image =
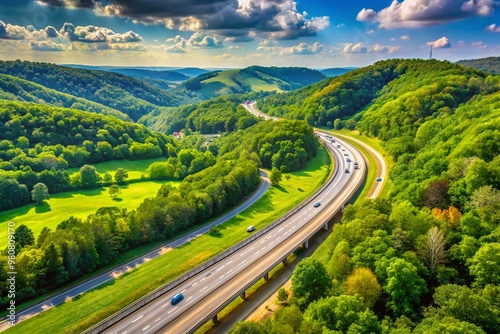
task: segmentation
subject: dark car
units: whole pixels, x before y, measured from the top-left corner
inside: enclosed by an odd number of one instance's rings
[[[254,226],[250,226],[247,228],[247,232],[251,232],[255,231],[255,227]]]
[[[318,207],[322,204],[320,202],[316,202],[312,205],[315,207]]]
[[[382,178],[381,177],[377,177],[376,180],[378,182],[382,181]]]
[[[171,304],[174,305],[175,305],[184,299],[184,297],[182,293],[179,293],[175,295],[171,300]]]
[[[349,173],[349,169],[347,167],[345,170],[345,173]]]

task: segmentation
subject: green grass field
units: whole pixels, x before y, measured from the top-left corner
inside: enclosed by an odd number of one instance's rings
[[[129,176],[128,180],[134,180],[141,179],[142,174],[146,176],[146,171],[150,164],[154,162],[167,160],[163,157],[158,158],[138,160],[116,160],[95,164],[93,165],[101,175],[107,172],[113,177],[115,172],[118,168],[123,168],[127,170]],[[80,168],[70,168],[67,172],[71,175],[78,172]]]
[[[250,75],[245,74],[240,72],[240,70],[229,70],[220,73],[216,76],[208,79],[202,82],[202,86],[201,93],[210,94],[214,94],[215,92],[224,93],[230,92],[228,88],[239,88],[239,85],[233,80],[236,79],[240,82],[248,83],[253,91],[276,91],[280,92],[282,91],[276,84],[272,84]],[[279,81],[277,79],[265,74],[258,72],[264,78]]]
[[[40,205],[30,204],[18,208],[0,212],[0,249],[7,247],[7,223],[12,220],[18,226],[25,223],[33,232],[36,238],[44,226],[55,229],[58,224],[72,215],[77,217],[84,218],[98,209],[107,206],[115,206],[121,208],[126,208],[130,210],[136,208],[145,198],[155,196],[159,188],[166,182],[154,181],[144,181],[121,186],[121,193],[118,199],[114,200],[109,196],[107,187],[103,188],[73,192],[67,192],[51,195],[51,198]],[[175,181],[174,184],[180,183],[180,181]]]
[[[242,214],[235,217],[221,226],[221,234],[217,236],[203,235],[188,243],[144,264],[109,283],[64,304],[50,309],[35,317],[22,322],[9,329],[4,333],[75,333],[80,332],[110,315],[118,311],[143,295],[224,250],[247,237],[246,227],[253,224],[258,230],[282,215],[311,194],[322,184],[331,172],[331,164],[330,159],[323,147],[316,158],[310,162],[305,170],[299,172],[291,173],[288,181],[284,176],[281,186],[271,188],[264,196]]]

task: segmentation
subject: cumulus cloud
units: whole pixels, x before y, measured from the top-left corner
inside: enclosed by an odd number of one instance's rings
[[[219,35],[236,38],[234,32],[242,32],[238,37],[242,40],[254,38],[252,34],[257,36],[278,39],[294,39],[306,36],[313,36],[319,31],[329,26],[329,18],[325,16],[309,18],[307,13],[298,11],[294,0],[154,0],[110,0],[106,1],[94,0],[39,0],[40,2],[53,6],[93,8],[98,15],[115,16],[129,18],[136,22],[142,22],[148,24],[164,24],[167,28],[191,31],[216,31]]]
[[[31,31],[29,30],[25,27],[16,25],[6,24],[2,21],[0,19],[0,39],[4,39],[19,40],[25,39],[31,35]]]
[[[310,45],[306,43],[301,43],[297,45],[289,47],[279,47],[277,43],[273,41],[264,40],[260,42],[259,47],[258,45],[257,50],[267,52],[273,55],[277,56],[300,55],[309,55],[318,54],[324,51],[325,48],[323,44],[316,42],[314,44]]]
[[[50,41],[36,41],[33,40],[29,41],[29,47],[31,50],[42,51],[64,51],[65,49],[64,45]]]
[[[495,32],[500,32],[500,26],[498,26],[494,23],[490,25],[485,28],[486,31]]]
[[[412,28],[441,24],[474,16],[487,16],[492,14],[495,8],[499,6],[500,2],[496,0],[402,0],[404,1],[393,0],[390,6],[383,9],[377,12],[372,9],[363,8],[357,15],[356,19],[359,21],[368,21],[377,22],[380,28],[384,28],[388,29],[405,27]]]
[[[471,45],[473,48],[478,49],[487,49],[488,47],[488,45],[481,41],[477,41],[479,42],[472,42]]]
[[[344,45],[343,51],[344,53],[353,54],[381,53],[391,54],[402,49],[398,46],[387,46],[379,44],[370,45],[366,45],[362,42],[358,43],[348,43]]]
[[[406,35],[403,35],[399,38],[402,40],[410,40],[410,36]]]
[[[219,36],[215,35],[206,35],[200,32],[196,32],[188,39],[178,35],[173,38],[170,38],[165,41],[167,44],[164,48],[166,52],[173,53],[187,53],[189,48],[203,48],[207,49],[216,48],[224,48],[223,40]]]
[[[447,37],[443,37],[434,41],[428,42],[426,44],[427,47],[431,47],[435,49],[440,48],[451,48],[451,46],[452,46]]]
[[[60,30],[59,33],[71,41],[90,43],[136,43],[143,40],[141,36],[133,31],[129,31],[123,34],[117,33],[108,28],[95,26],[91,25],[87,26],[75,26],[72,23],[66,22]]]

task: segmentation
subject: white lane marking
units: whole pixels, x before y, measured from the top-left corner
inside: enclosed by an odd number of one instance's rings
[[[226,273],[229,274],[234,270],[230,270]]]
[[[200,292],[205,291],[203,290],[207,289],[208,286],[206,286],[201,290],[200,291]]]
[[[223,279],[225,276],[226,275],[222,275],[219,279]]]
[[[262,250],[265,250],[266,248],[267,247],[263,247]]]
[[[278,230],[279,233],[282,229],[283,231],[283,226],[282,228]]]
[[[185,289],[180,292],[183,293],[187,290]]]
[[[192,287],[196,286],[198,283],[199,282],[196,282],[192,284]]]
[[[143,317],[145,316],[143,315],[140,316],[136,319],[131,322],[134,323]]]
[[[247,260],[244,260],[244,261],[239,264],[242,265],[245,263],[246,263]]]
[[[259,251],[254,254],[257,255],[261,252]]]
[[[149,325],[147,326],[141,330],[145,331],[146,330],[151,326]]]
[[[192,297],[190,297],[185,301],[188,301],[192,299],[194,297],[190,296]]]
[[[160,318],[159,318],[154,321],[157,322],[162,319]]]
[[[207,277],[203,277],[200,281],[201,282],[205,280],[206,278]]]
[[[229,264],[233,262],[233,260],[232,260],[228,262],[226,263]]]
[[[178,307],[176,307],[174,308],[167,313],[169,314],[175,311]]]
[[[166,305],[170,305],[170,303],[165,303],[167,304],[162,305],[162,308],[168,306]]]

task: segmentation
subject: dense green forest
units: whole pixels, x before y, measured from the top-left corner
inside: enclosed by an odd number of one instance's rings
[[[172,137],[152,132],[144,126],[120,120],[114,117],[106,116],[75,110],[30,103],[12,102],[0,100],[0,211],[29,203],[29,194],[35,184],[42,182],[48,187],[49,193],[64,191],[73,188],[99,186],[97,179],[90,183],[78,178],[70,179],[66,169],[105,161],[125,159],[142,159],[163,156],[168,157],[176,155],[179,147]]]
[[[359,76],[364,70],[378,77],[372,68],[388,65],[388,73],[399,73],[396,78],[381,89],[366,107],[352,111],[345,119],[363,134],[378,137],[394,160],[389,176],[394,186],[387,199],[367,200],[346,207],[341,224],[336,225],[320,252],[298,264],[292,276],[293,295],[290,304],[262,323],[239,323],[232,333],[263,333],[278,332],[317,333],[498,333],[500,329],[500,157],[500,78],[446,62],[414,60],[390,60],[357,72]],[[324,96],[340,94],[336,90],[345,88],[346,78],[341,77],[334,90]],[[352,100],[355,92],[345,98]]]
[[[40,63],[24,61],[0,61],[0,74],[6,74],[30,81],[61,92],[102,104],[127,114],[131,119],[136,120],[147,113],[158,110],[160,106],[176,106],[191,101],[186,94],[176,94],[148,85],[144,81],[118,73],[80,69],[45,63]]]
[[[114,116],[123,120],[131,121],[130,117],[124,113],[101,104],[60,92],[56,90],[47,88],[36,83],[21,79],[8,75],[0,74],[0,99],[7,100],[27,102],[32,102],[40,104],[50,104],[50,105],[97,113],[110,116]]]
[[[177,189],[167,185],[161,187],[156,197],[147,199],[134,211],[121,210],[115,207],[105,207],[83,220],[72,217],[60,223],[54,232],[46,227],[37,237],[23,224],[16,229],[17,260],[16,297],[19,302],[48,291],[78,278],[110,263],[123,251],[174,236],[223,212],[238,203],[257,188],[260,182],[258,167],[262,165],[259,155],[272,149],[275,155],[286,158],[273,160],[273,165],[280,167],[295,162],[294,169],[302,167],[301,163],[316,153],[318,143],[311,128],[302,121],[261,122],[244,130],[222,136],[207,146],[193,141],[190,148],[183,148],[165,162],[153,163],[147,171],[158,178],[171,178],[176,176],[161,173],[179,166],[183,180]],[[5,249],[0,256],[0,277],[4,277],[8,269]],[[272,134],[251,145],[256,134],[266,129]],[[2,306],[9,301],[6,297],[7,285],[2,283],[0,289]],[[306,148],[310,154],[304,156]],[[289,147],[292,142],[297,144]]]
[[[500,57],[488,57],[486,58],[463,60],[457,62],[458,64],[479,69],[489,73],[492,74],[500,74]]]
[[[141,118],[138,122],[145,125],[152,130],[165,133],[172,133],[178,131],[184,130],[188,133],[193,132],[199,132],[203,134],[213,134],[243,129],[256,123],[257,119],[246,111],[243,107],[239,105],[247,99],[255,98],[264,94],[252,94],[248,95],[235,94],[231,95],[223,96],[211,100],[194,104],[170,109],[166,111],[157,112],[149,114]]]

